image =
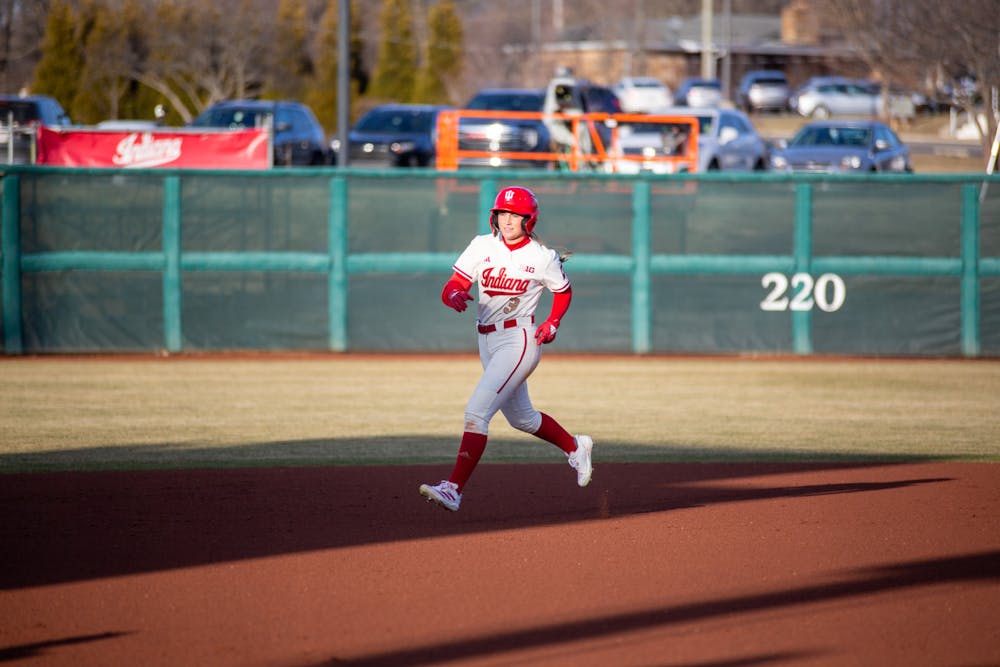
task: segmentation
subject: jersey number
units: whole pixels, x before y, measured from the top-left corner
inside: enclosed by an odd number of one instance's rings
[[[507,303],[502,312],[505,314],[509,314],[515,310],[519,306],[520,302],[520,297],[512,297]]]

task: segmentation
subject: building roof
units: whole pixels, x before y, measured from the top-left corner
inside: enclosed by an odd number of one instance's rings
[[[712,42],[716,51],[746,54],[802,55],[816,56],[821,55],[851,56],[856,50],[845,44],[802,45],[782,42],[782,20],[779,15],[761,14],[734,14],[728,19],[715,12],[712,23]],[[586,27],[568,28],[563,34],[563,39],[543,44],[543,50],[560,51],[639,49],[646,51],[697,53],[702,52],[701,15],[683,17],[676,16],[665,19],[652,19],[645,22],[639,38],[595,39],[595,31]],[[621,35],[631,35],[633,25],[628,19],[621,19],[617,27]],[[606,35],[612,31],[606,29],[602,32]]]

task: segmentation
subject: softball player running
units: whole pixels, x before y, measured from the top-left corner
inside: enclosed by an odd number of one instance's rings
[[[475,237],[453,266],[454,273],[444,286],[442,300],[446,306],[462,313],[473,298],[468,291],[473,283],[478,283],[478,344],[483,374],[466,406],[464,431],[455,464],[449,478],[435,485],[423,484],[418,490],[426,499],[452,511],[458,511],[464,488],[486,448],[489,422],[499,409],[513,427],[554,444],[568,456],[569,464],[577,471],[577,484],[582,487],[590,483],[592,472],[592,439],[587,435],[572,436],[552,417],[535,409],[530,400],[526,381],[539,363],[542,345],[553,342],[562,317],[571,303],[571,287],[558,254],[537,241],[533,232],[538,219],[538,203],[533,193],[524,187],[506,187],[497,194],[490,218],[491,234]],[[544,288],[553,292],[552,310],[547,319],[535,328],[535,311]]]

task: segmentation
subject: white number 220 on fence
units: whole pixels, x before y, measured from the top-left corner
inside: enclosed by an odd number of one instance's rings
[[[837,274],[827,273],[814,280],[811,275],[804,273],[797,273],[792,276],[790,283],[787,276],[778,272],[764,274],[761,281],[762,287],[770,291],[760,305],[763,311],[809,311],[815,306],[825,312],[834,312],[842,307],[846,298],[846,289],[843,279]]]

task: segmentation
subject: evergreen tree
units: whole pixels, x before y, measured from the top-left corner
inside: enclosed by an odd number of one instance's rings
[[[91,3],[83,9],[87,16],[87,20],[80,22],[88,26],[84,37],[84,65],[79,77],[81,83],[72,102],[70,115],[78,122],[92,124],[104,119],[119,117],[120,103],[129,89],[129,72],[131,60],[125,13],[114,12],[104,3]]]
[[[77,37],[77,17],[67,0],[53,0],[46,24],[46,28],[41,47],[42,55],[34,74],[33,92],[53,96],[72,117],[72,104],[76,96],[80,81],[79,74],[84,66],[81,45]]]
[[[460,77],[463,54],[463,38],[462,23],[451,0],[442,0],[431,8],[428,15],[429,37],[425,57],[417,74],[413,101],[437,104],[452,104],[448,84],[454,82]]]
[[[315,51],[316,55],[314,76],[308,93],[305,98],[305,102],[313,111],[321,125],[329,132],[336,127],[337,109],[338,49],[337,51],[339,21],[337,0],[329,2],[321,18],[319,32],[316,38]]]
[[[339,4],[338,0],[331,0],[322,16],[314,50],[315,54],[315,71],[309,91],[305,99],[316,115],[321,125],[331,133],[337,129],[338,89],[338,42]],[[363,63],[363,42],[361,35],[363,29],[361,13],[357,0],[350,0],[350,65],[349,69],[352,104],[366,91],[368,83],[368,76]]]
[[[349,73],[352,83],[352,94],[365,95],[369,89],[370,77],[364,58],[364,41],[362,37],[363,30],[362,13],[359,8],[359,0],[351,0],[351,25],[349,50],[350,58]]]
[[[278,6],[274,47],[273,60],[264,94],[265,97],[276,99],[302,99],[314,73],[313,62],[308,49],[308,37],[306,9],[300,0],[281,0]]]
[[[380,22],[382,36],[373,78],[369,93],[373,98],[403,102],[410,102],[413,98],[417,61],[417,51],[412,18],[409,12],[409,0],[383,0]]]

